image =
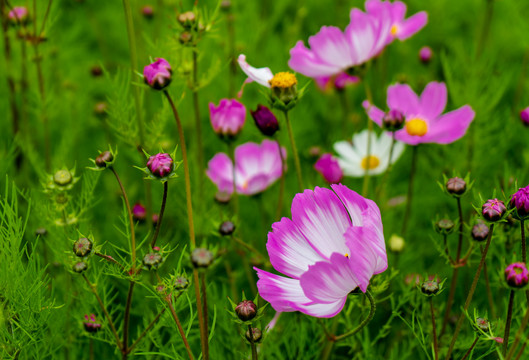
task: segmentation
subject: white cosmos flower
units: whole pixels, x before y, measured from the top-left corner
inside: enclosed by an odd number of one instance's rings
[[[347,141],[341,141],[334,144],[334,149],[338,155],[338,162],[345,176],[358,177],[364,176],[367,169],[368,175],[378,175],[384,172],[388,168],[392,138],[383,132],[378,138],[374,132],[369,133],[371,140],[370,144],[371,149],[369,157],[367,154],[368,130],[365,130],[352,136],[352,144]],[[404,143],[397,141],[394,146],[391,162],[393,164],[401,155],[405,147]]]

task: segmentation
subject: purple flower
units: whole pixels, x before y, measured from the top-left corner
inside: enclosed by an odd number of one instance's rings
[[[419,58],[422,63],[426,64],[430,62],[433,55],[433,53],[430,47],[426,46],[423,46],[419,51]]]
[[[345,72],[342,72],[334,76],[329,76],[319,77],[313,78],[319,88],[324,91],[330,89],[343,90],[347,86],[351,84],[355,84],[360,81],[360,77],[350,75]]]
[[[524,218],[529,214],[529,186],[525,187],[526,188],[521,188],[515,193],[511,196],[509,204],[511,208],[516,208],[517,213],[519,217]]]
[[[292,219],[284,218],[272,225],[272,232],[268,233],[267,250],[272,264],[275,269],[288,277],[276,275],[256,268],[259,279],[257,283],[260,296],[267,300],[276,311],[281,312],[299,311],[312,316],[321,317],[333,317],[341,311],[350,292],[358,287],[365,292],[372,276],[387,270],[387,258],[380,212],[376,204],[342,185],[331,185],[332,190],[316,187],[314,191],[308,190],[296,195],[291,205]]]
[[[475,115],[469,104],[445,114],[441,114],[447,105],[447,91],[445,83],[430,82],[425,88],[420,97],[415,94],[408,84],[396,84],[388,87],[387,96],[387,103],[390,110],[399,110],[405,117],[405,127],[395,133],[395,139],[411,145],[417,145],[421,143],[429,143],[448,144],[460,139],[466,132]],[[363,104],[369,117],[380,126],[385,113],[365,100]]]
[[[255,111],[250,111],[253,118],[257,127],[263,135],[268,136],[273,136],[279,129],[279,124],[277,119],[273,112],[267,107],[263,105],[259,105]]]
[[[350,13],[350,24],[346,27],[345,32],[334,26],[323,26],[317,34],[309,38],[310,50],[306,47],[302,41],[298,41],[294,48],[290,50],[290,59],[288,63],[292,69],[306,76],[316,78],[337,75],[353,67],[363,64],[380,53],[388,42],[387,40],[391,37],[392,17],[390,10],[387,6],[381,6],[375,14],[365,13],[358,9],[353,8]]]
[[[144,221],[146,218],[146,213],[147,215],[146,209],[141,203],[137,203],[133,206],[132,211],[133,218],[137,221]]]
[[[494,222],[500,220],[506,212],[506,208],[504,202],[500,200],[496,199],[488,199],[482,206],[482,214],[485,220]]]
[[[154,10],[152,6],[148,5],[144,5],[141,9],[141,12],[144,17],[149,19],[153,17],[154,15]]]
[[[529,272],[525,264],[521,262],[513,263],[508,266],[505,271],[505,278],[509,286],[516,288],[521,288],[528,284],[529,280]]]
[[[407,19],[405,19],[406,9],[407,11],[406,4],[400,1],[396,1],[392,3],[390,1],[368,0],[365,4],[366,12],[369,14],[380,18],[384,18],[384,9],[390,13],[390,21],[391,25],[389,35],[387,39],[388,45],[396,38],[402,41],[410,37],[422,29],[427,24],[427,13],[423,11],[413,15]]]
[[[11,23],[15,24],[24,23],[28,20],[28,11],[26,7],[24,6],[16,6],[12,8],[12,9],[8,14],[8,19],[9,19]]]
[[[239,146],[235,150],[235,180],[237,193],[247,195],[254,195],[263,191],[281,177],[282,173],[282,163],[278,145],[276,142],[265,139],[260,145],[252,142],[249,142]],[[224,192],[231,195],[233,191],[233,165],[231,159],[224,153],[218,153],[209,161],[206,173],[210,180],[216,184],[219,192]],[[281,148],[283,158],[286,159],[286,150]]]
[[[238,134],[244,125],[246,114],[246,109],[243,104],[233,99],[222,99],[217,107],[211,102],[209,103],[210,117],[211,123],[214,130],[217,135],[234,137]]]
[[[174,168],[174,164],[173,160],[169,154],[165,153],[159,153],[150,157],[147,163],[147,167],[153,176],[160,178],[164,178],[172,172]]]
[[[529,126],[529,107],[526,108],[520,111],[520,118],[522,122],[525,126]]]
[[[144,73],[143,71],[144,79],[145,83],[154,89],[158,90],[162,90],[171,83],[172,77],[172,70],[170,65],[165,59],[161,58],[156,58],[156,61],[144,67]]]
[[[318,171],[329,184],[333,184],[340,183],[343,177],[343,172],[339,165],[338,160],[328,153],[322,155],[314,165],[315,170]]]
[[[85,315],[85,322],[83,322],[83,325],[86,331],[92,333],[98,332],[101,328],[102,327],[101,323],[97,322],[97,321],[94,314],[89,314],[91,315]]]

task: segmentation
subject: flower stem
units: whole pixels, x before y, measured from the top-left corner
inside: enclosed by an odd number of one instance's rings
[[[130,281],[128,293],[126,303],[124,314],[123,331],[123,346],[122,344],[123,359],[126,359],[128,352],[128,336],[129,332],[130,312],[130,308],[131,310],[133,292],[135,283],[132,281]]]
[[[494,305],[494,301],[492,295],[488,273],[487,263],[485,262],[483,266],[483,273],[485,281],[487,296],[489,304],[490,312],[492,319],[496,318],[496,315]],[[483,250],[482,245],[481,247],[480,245],[481,252],[482,254]]]
[[[293,156],[295,164],[296,171],[299,189],[301,193],[304,191],[300,161],[299,158],[298,153],[293,135],[293,133],[291,125],[289,118],[288,111],[284,111],[285,121],[286,119],[287,128],[292,149]]]
[[[474,341],[470,347],[467,352],[461,360],[463,360],[467,359],[470,354],[477,343],[479,339],[479,335],[478,337],[477,335]]]
[[[395,143],[396,145],[395,133],[393,130],[392,135],[392,142],[390,147],[388,165],[385,171],[382,182],[380,185],[377,195],[384,195],[380,198],[385,198],[385,191],[387,183],[392,166],[392,159]]]
[[[516,357],[515,360],[519,360],[523,354],[524,351],[526,346],[527,346],[527,341],[523,343],[521,348]]]
[[[248,329],[250,337],[250,340],[249,340],[251,348],[252,356],[252,360],[258,360],[258,356],[256,346],[253,340],[253,331],[251,325],[248,325]]]
[[[256,249],[256,248],[249,244],[234,236],[232,236],[232,240],[233,240],[250,251],[259,256],[262,257],[262,255],[259,250]]]
[[[184,331],[178,317],[172,304],[172,302],[171,295],[169,295],[165,300],[169,308],[176,325],[184,343],[189,359],[192,360],[194,359],[188,342]]]
[[[413,196],[413,187],[415,174],[416,172],[418,145],[412,147],[412,161],[409,180],[408,187],[406,202],[406,208],[401,232],[402,236],[405,236],[411,212],[411,208]]]
[[[205,271],[204,271],[200,273],[201,288],[202,296],[203,311],[204,327],[204,334],[207,339],[209,337],[208,324],[208,317],[207,302],[206,281],[205,277],[206,279]],[[207,342],[206,340],[206,355],[203,359],[209,359],[209,338]]]
[[[510,331],[511,324],[514,299],[515,292],[516,291],[512,290],[510,292],[506,322],[504,334],[503,350],[502,352],[505,358],[506,352],[507,354],[508,343]]]
[[[124,271],[126,271],[125,267],[120,263],[112,257],[108,255],[97,252],[93,253],[97,256],[102,258],[117,265]]]
[[[102,301],[98,294],[96,289],[93,284],[89,281],[85,274],[83,272],[82,276],[89,286],[92,292],[95,296],[100,306],[100,307],[108,321],[111,328],[111,330],[116,340],[117,345],[121,352],[122,346],[120,340],[113,322]]]
[[[510,360],[514,354],[518,345],[524,334],[523,333],[529,322],[529,308],[527,308],[527,309],[521,323],[520,327],[516,333],[514,342],[513,343],[506,357],[505,356],[505,360]]]
[[[164,212],[166,204],[168,189],[168,181],[164,181],[163,186],[164,184],[164,189],[162,202],[158,220],[153,238],[151,242],[151,248],[154,249],[158,235],[160,230]]]
[[[135,237],[134,224],[132,216],[132,213],[129,201],[125,190],[119,176],[114,168],[115,167],[109,167],[114,174],[121,190],[125,203],[127,210],[130,227],[131,239],[131,247],[132,267],[132,271],[134,274],[136,263],[136,246]]]
[[[128,353],[131,353],[132,351],[152,328],[164,313],[166,310],[165,306],[151,322],[143,331],[140,335],[128,349]]]
[[[526,246],[525,227],[523,218],[520,219],[521,236],[522,254],[523,263],[527,264]]]
[[[279,140],[276,137],[276,142],[277,144],[282,166],[281,169],[281,173],[280,184],[279,195],[276,212],[275,216],[275,220],[278,221],[280,220],[283,205],[283,201],[285,184],[285,168],[286,166],[285,161]]]
[[[482,269],[484,265],[487,253],[490,246],[492,236],[493,232],[494,224],[490,224],[489,233],[485,247],[484,251],[483,251],[481,260],[479,264],[469,292],[466,299],[463,310],[463,313],[459,316],[453,336],[445,359],[449,360],[453,350],[456,341],[458,336],[461,329],[462,323],[465,318],[465,312],[467,311],[474,294]]]
[[[193,96],[194,113],[195,117],[195,125],[197,145],[197,164],[199,169],[198,174],[198,183],[199,195],[201,199],[203,195],[204,159],[203,140],[201,121],[199,109],[200,109],[199,103],[198,90],[199,85],[198,80],[198,51],[195,45],[192,49],[192,57],[193,68],[192,72],[193,80],[192,90]]]
[[[433,301],[433,297],[430,297],[430,308],[432,324],[432,336],[433,340],[434,352],[435,360],[438,360],[439,357],[438,352],[437,334],[436,329],[435,315]]]
[[[371,152],[371,136],[373,129],[373,122],[367,116],[367,124],[368,136],[366,154],[366,158],[370,160]],[[364,174],[363,184],[362,189],[362,195],[367,196],[369,189],[369,183],[370,177],[368,172],[370,167],[366,167]],[[373,103],[373,98],[371,90],[369,86],[366,77],[363,80],[366,97],[371,107]]]
[[[370,303],[370,311],[367,317],[354,329],[349,332],[346,333],[338,336],[335,336],[333,340],[336,342],[344,339],[354,335],[364,328],[372,319],[375,313],[376,309],[376,304],[374,299],[369,291],[366,291],[365,294]]]
[[[231,10],[231,6],[227,9],[226,17],[227,33],[229,57],[229,78],[228,82],[229,86],[228,90],[229,98],[234,98],[235,94],[235,79],[237,72],[237,64],[235,56],[235,37],[234,16]]]

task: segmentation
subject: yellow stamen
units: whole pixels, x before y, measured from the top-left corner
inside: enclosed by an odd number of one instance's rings
[[[248,182],[249,181],[245,180],[242,185],[242,189],[245,190],[247,190],[248,186]]]
[[[345,255],[346,258],[349,258],[349,254],[347,252]]]
[[[392,36],[396,36],[398,32],[399,29],[397,25],[395,24],[394,26],[393,24],[390,30],[390,32]]]
[[[297,80],[294,74],[293,74],[289,72],[280,72],[274,75],[274,76],[269,82],[272,88],[290,88],[297,84]]]
[[[369,156],[364,157],[361,162],[361,167],[365,170],[374,169],[379,166],[380,162],[379,158],[378,157],[373,155],[369,155]]]
[[[414,118],[407,121],[405,127],[408,134],[414,136],[424,136],[427,132],[428,128],[427,123],[423,120],[419,118]]]

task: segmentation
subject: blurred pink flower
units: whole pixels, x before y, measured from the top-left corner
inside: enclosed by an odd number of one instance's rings
[[[12,23],[16,24],[20,23],[24,23],[27,21],[28,17],[28,11],[26,7],[24,6],[16,6],[11,9],[8,14],[8,18]]]
[[[419,58],[422,63],[426,64],[430,62],[433,55],[433,52],[431,48],[427,46],[425,46],[421,48],[419,52]]]
[[[518,262],[517,263],[513,263],[508,266],[505,270],[505,279],[509,286],[516,288],[520,288],[526,286],[529,282],[529,272],[525,264],[526,263]]]
[[[265,139],[260,145],[252,142],[245,143],[239,146],[235,149],[235,175],[236,189],[237,193],[245,195],[254,195],[263,191],[281,177],[282,173],[282,163],[277,142]],[[206,173],[210,180],[216,184],[219,192],[224,192],[230,194],[233,192],[233,165],[231,159],[224,153],[218,153],[209,161]],[[286,150],[282,147],[283,158],[286,158]]]
[[[257,285],[260,296],[267,300],[276,311],[281,312],[299,311],[312,316],[321,317],[333,317],[341,311],[350,292],[358,287],[365,292],[373,275],[385,271],[387,267],[387,258],[380,212],[376,204],[342,185],[331,185],[332,190],[316,187],[314,191],[308,190],[296,195],[291,205],[292,219],[284,218],[272,225],[272,232],[268,233],[267,249],[273,268],[289,277],[280,276],[255,268],[259,278]]]
[[[160,90],[164,88],[169,85],[172,79],[172,70],[170,65],[165,59],[161,58],[156,58],[156,61],[150,64],[145,66],[143,74],[145,83],[156,90]]]
[[[148,158],[147,167],[153,176],[160,178],[164,178],[172,172],[174,168],[174,162],[170,154],[164,153],[159,153]]]
[[[419,98],[407,84],[396,84],[388,87],[387,94],[387,104],[390,110],[400,111],[405,116],[405,125],[403,129],[395,132],[395,139],[411,145],[417,145],[421,143],[433,143],[446,144],[451,143],[463,137],[474,118],[475,113],[471,107],[467,105],[445,114],[441,114],[447,105],[447,91],[445,83],[435,82],[429,82]],[[382,110],[372,105],[367,100],[362,103],[369,117],[380,126],[382,126],[382,120],[385,114]]]
[[[342,72],[334,76],[330,76],[318,77],[314,78],[314,80],[317,85],[321,90],[325,91],[329,89],[343,90],[346,86],[360,82],[360,78],[356,76],[352,76],[344,72]]]
[[[246,116],[246,109],[243,104],[234,99],[222,99],[217,107],[213,102],[209,103],[210,118],[213,129],[218,135],[225,136],[234,136],[238,134],[244,125]]]
[[[314,165],[315,170],[319,172],[325,180],[330,184],[340,183],[343,177],[343,172],[339,164],[337,159],[333,157],[330,153],[327,153],[322,155]]]
[[[526,108],[520,111],[520,118],[524,126],[529,126],[529,107]]]

